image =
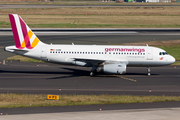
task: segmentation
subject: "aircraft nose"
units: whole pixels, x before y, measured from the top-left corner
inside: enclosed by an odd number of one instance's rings
[[[172,56],[170,56],[169,62],[170,60],[171,64],[175,62],[175,58]]]

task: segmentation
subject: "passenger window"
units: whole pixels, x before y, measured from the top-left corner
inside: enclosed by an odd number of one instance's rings
[[[108,53],[111,54],[111,52]]]
[[[101,54],[101,52],[98,53]]]

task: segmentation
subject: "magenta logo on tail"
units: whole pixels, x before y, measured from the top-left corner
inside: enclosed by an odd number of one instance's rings
[[[31,49],[33,48],[38,44],[39,40],[36,36],[26,24],[22,19],[21,17],[16,14],[9,14],[9,18],[10,20],[13,33],[16,46],[18,49],[22,49],[26,47],[26,48]]]

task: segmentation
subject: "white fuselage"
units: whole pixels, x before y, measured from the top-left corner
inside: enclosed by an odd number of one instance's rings
[[[62,64],[75,64],[81,66],[89,66],[98,65],[98,61],[100,61],[99,63],[111,61],[120,62],[124,63],[128,66],[156,66],[167,65],[171,64],[175,62],[175,58],[170,55],[164,53],[167,53],[163,50],[159,48],[147,46],[130,46],[100,45],[49,45],[45,44],[31,49],[26,49],[26,48],[22,50],[17,49],[17,51],[15,46],[10,46],[5,48],[5,50],[17,54],[45,61]],[[90,61],[90,64],[88,64],[88,61]]]

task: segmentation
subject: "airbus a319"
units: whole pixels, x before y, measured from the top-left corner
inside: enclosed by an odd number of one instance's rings
[[[56,45],[50,44],[46,44],[40,41],[19,15],[15,14],[9,14],[9,17],[13,33],[15,44],[14,46],[5,47],[5,51],[11,52],[20,55],[40,60],[54,63],[59,64],[63,64],[76,65],[86,67],[92,67],[90,72],[90,76],[94,76],[97,72],[102,71],[106,73],[117,74],[122,74],[126,73],[126,67],[129,66],[143,67],[147,67],[147,74],[150,75],[150,67],[155,66],[162,66],[171,64],[175,62],[175,58],[162,49],[156,47],[144,46],[132,46],[98,45],[73,45],[75,44],[70,45],[62,44]]]

